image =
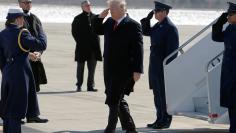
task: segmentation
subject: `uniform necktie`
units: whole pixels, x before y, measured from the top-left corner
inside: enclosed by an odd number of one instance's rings
[[[113,27],[113,31],[115,31],[118,25],[118,22],[116,20]]]

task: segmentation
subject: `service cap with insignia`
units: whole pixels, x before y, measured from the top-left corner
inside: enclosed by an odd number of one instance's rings
[[[231,2],[228,2],[229,6],[227,13],[228,11],[228,14],[236,14],[236,4]]]
[[[156,1],[154,1],[155,5],[155,10],[154,8],[155,11],[168,10],[172,8],[172,7],[166,4]]]

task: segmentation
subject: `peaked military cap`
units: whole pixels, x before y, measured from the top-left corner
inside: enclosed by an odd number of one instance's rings
[[[10,8],[8,11],[8,13],[6,19],[14,19],[21,16],[24,16],[24,13],[22,9],[18,8]]]
[[[156,1],[154,1],[155,5],[155,11],[166,10],[168,10],[172,8],[172,7],[166,4]]]
[[[229,6],[228,11],[229,14],[235,14],[236,12],[236,4],[231,2],[228,2]]]

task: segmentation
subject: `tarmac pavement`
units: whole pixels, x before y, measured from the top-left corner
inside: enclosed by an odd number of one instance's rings
[[[75,87],[76,78],[76,62],[74,62],[74,51],[75,43],[70,32],[70,24],[52,24],[44,24],[44,28],[48,36],[48,49],[44,52],[42,61],[44,62],[49,84],[41,86],[41,91],[38,95],[39,103],[41,111],[41,115],[40,117],[49,119],[49,122],[41,124],[35,123],[27,123],[22,126],[22,132],[25,133],[102,133],[107,123],[108,107],[104,104],[105,98],[102,65],[101,61],[97,65],[95,79],[97,92],[86,92],[86,85],[87,71],[85,71],[84,85],[82,88],[83,92],[75,92],[76,86]],[[144,46],[144,62],[145,72],[135,86],[135,92],[126,98],[129,104],[131,113],[135,122],[138,133],[228,133],[228,125],[223,125],[219,124],[215,125],[209,124],[205,121],[190,118],[182,116],[174,116],[172,124],[169,129],[161,130],[157,130],[146,128],[146,123],[152,123],[155,119],[155,111],[152,91],[148,89],[148,75],[147,75],[149,51],[149,38],[144,38],[145,45]],[[179,26],[180,36],[181,43],[194,33],[202,28],[201,26]],[[121,126],[118,122],[117,129],[117,133],[124,133],[121,130]],[[101,47],[103,47],[103,43],[101,43]]]

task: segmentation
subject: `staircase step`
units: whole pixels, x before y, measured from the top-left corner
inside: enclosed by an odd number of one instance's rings
[[[208,115],[197,112],[177,112],[176,115],[190,117],[191,118],[203,120],[208,121],[209,118]]]
[[[195,110],[195,112],[199,112],[200,113],[208,115],[207,114],[209,113],[208,104],[209,106],[208,99],[207,97],[194,97],[193,99]]]

